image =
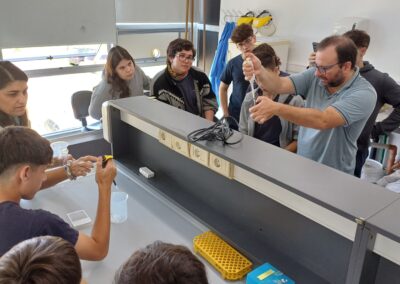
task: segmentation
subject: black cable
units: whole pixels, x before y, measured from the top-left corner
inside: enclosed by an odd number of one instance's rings
[[[243,139],[243,135],[244,134],[240,133],[240,137],[237,141],[229,142],[227,141],[234,133],[232,129],[230,129],[228,121],[230,119],[234,121],[238,126],[238,123],[235,118],[228,116],[230,117],[225,117],[219,120],[213,125],[207,128],[202,128],[189,133],[187,137],[190,142],[203,141],[201,140],[212,141],[222,141],[224,145],[233,145],[239,143]]]

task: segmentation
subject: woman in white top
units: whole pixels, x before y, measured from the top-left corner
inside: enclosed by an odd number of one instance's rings
[[[145,74],[140,67],[136,65],[134,60],[127,50],[119,46],[112,47],[108,54],[106,63],[101,82],[95,87],[91,98],[91,102],[89,108],[89,114],[96,119],[101,119],[102,115],[101,110],[102,105],[105,101],[132,96],[136,96],[143,95],[144,90],[149,90],[150,84],[150,79]]]

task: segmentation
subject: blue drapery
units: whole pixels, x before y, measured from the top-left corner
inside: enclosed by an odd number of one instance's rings
[[[213,91],[214,91],[217,97],[218,102],[219,104],[219,93],[220,77],[226,65],[226,59],[228,48],[228,41],[235,27],[235,22],[226,22],[225,26],[220,39],[218,45],[213,61],[210,71],[210,75],[209,75]]]

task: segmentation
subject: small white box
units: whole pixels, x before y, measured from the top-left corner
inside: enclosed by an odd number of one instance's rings
[[[91,219],[85,211],[86,210],[79,210],[69,213],[67,213],[67,216],[70,222],[74,228],[82,227],[83,226],[91,223]]]
[[[150,168],[145,167],[141,167],[140,169],[139,167],[139,172],[145,177],[149,179],[150,178],[154,177],[154,172],[149,169]]]

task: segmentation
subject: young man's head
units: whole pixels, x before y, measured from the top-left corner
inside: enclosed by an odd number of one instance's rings
[[[253,49],[253,54],[260,60],[263,67],[271,70],[279,74],[280,70],[279,69],[280,64],[281,66],[281,62],[279,58],[272,47],[266,43],[264,43],[257,46]],[[259,87],[265,92],[267,91],[263,88],[262,84],[259,83]]]
[[[12,248],[0,258],[0,284],[18,284],[22,283],[39,284],[51,284],[55,283],[64,284],[80,284],[82,273],[79,258],[72,244],[60,238],[51,236],[41,236],[21,242]]]
[[[167,52],[167,64],[172,70],[172,71],[178,75],[182,75],[187,74],[192,66],[193,60],[196,55],[196,51],[193,45],[193,43],[188,40],[178,38],[174,40],[168,45]]]
[[[204,265],[190,250],[183,246],[170,244],[161,242],[154,242],[143,249],[136,251],[121,268],[117,272],[114,281],[115,284],[140,284],[144,283],[149,284],[208,284],[207,278]]]
[[[53,153],[49,141],[41,136],[33,130],[26,127],[10,126],[0,130],[0,156],[0,192],[4,195],[9,195],[13,197],[28,199],[32,199],[36,192],[40,189],[42,182],[46,179],[45,170],[48,164],[51,162]],[[12,192],[4,192],[5,188],[12,183],[16,183],[19,187],[13,189]]]
[[[349,38],[356,44],[357,48],[359,48],[363,47],[368,48],[370,43],[370,37],[365,31],[361,30],[354,29],[354,30],[347,31],[347,32],[342,35]]]
[[[364,31],[354,29],[356,30],[351,30],[343,34],[343,36],[350,38],[354,43],[358,49],[357,64],[358,65],[363,62],[362,61],[364,56],[369,46],[370,42],[370,36]]]
[[[316,69],[315,76],[318,77],[325,86],[333,88],[338,87],[351,78],[356,65],[357,53],[357,48],[351,39],[343,36],[338,36],[331,36],[324,39],[318,44],[315,63],[316,63]]]
[[[277,56],[274,50],[271,46],[266,43],[262,43],[254,48],[253,50],[253,54],[260,60],[263,67],[266,68],[273,70],[279,69],[279,67],[281,64],[280,58]]]
[[[256,39],[252,26],[248,24],[241,24],[235,28],[231,36],[231,40],[235,43],[238,49],[243,53],[249,52],[252,51],[255,45]]]

